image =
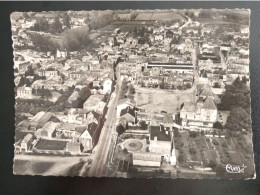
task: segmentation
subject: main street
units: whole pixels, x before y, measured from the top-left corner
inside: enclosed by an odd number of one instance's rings
[[[92,164],[90,168],[88,176],[99,177],[105,176],[106,171],[107,167],[107,160],[109,152],[111,142],[114,129],[115,129],[116,117],[116,108],[118,103],[120,90],[121,90],[121,84],[119,80],[118,83],[114,92],[111,96],[111,99],[110,99],[108,111],[106,116],[106,120],[101,133],[98,144],[94,150],[94,153],[92,159],[93,159]],[[120,81],[120,77],[116,77],[119,79]]]

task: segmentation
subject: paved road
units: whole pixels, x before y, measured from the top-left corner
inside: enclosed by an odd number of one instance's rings
[[[112,95],[110,101],[107,116],[106,114],[107,119],[102,130],[98,144],[94,150],[93,159],[91,167],[90,166],[89,176],[98,177],[106,176],[105,175],[106,173],[108,156],[113,132],[115,128],[116,118],[116,107],[119,99],[119,95],[121,88],[120,84],[119,84],[116,89],[114,93],[116,95]]]

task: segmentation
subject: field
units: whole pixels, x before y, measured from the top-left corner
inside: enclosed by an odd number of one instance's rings
[[[136,20],[165,20],[163,21],[170,20],[174,20],[179,19],[184,20],[185,18],[179,14],[172,12],[147,12],[143,13],[138,13],[138,17],[137,15]]]
[[[64,176],[71,175],[69,176],[81,175],[82,171],[84,167],[85,163],[89,157],[72,157],[50,156],[44,156],[24,155],[16,155],[14,161],[14,169],[13,169],[15,174],[24,175],[47,175]]]
[[[180,107],[181,104],[187,102],[191,102],[192,100],[193,91],[182,91],[178,92],[174,91],[168,91],[159,89],[145,88],[137,86],[135,86],[135,95],[134,100],[136,101],[137,105],[138,108],[143,109],[148,112],[157,112],[164,111],[170,113],[174,113],[178,111],[179,111]]]
[[[46,140],[43,139],[39,140],[35,147],[36,149],[45,150],[64,150],[66,147],[67,142],[65,141],[48,140],[47,140]]]

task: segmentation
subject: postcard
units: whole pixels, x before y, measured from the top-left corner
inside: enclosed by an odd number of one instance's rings
[[[182,10],[168,9],[156,10],[113,10],[30,12],[13,12],[11,16],[14,64],[15,102],[15,151],[13,173],[19,175],[40,175],[97,177],[214,179],[248,179],[255,178],[255,169],[252,140],[249,60],[249,39],[250,9],[188,9]]]

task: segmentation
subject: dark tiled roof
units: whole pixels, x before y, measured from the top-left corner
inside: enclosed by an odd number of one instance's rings
[[[126,108],[121,110],[120,115],[121,116],[122,116],[128,113],[134,117],[135,117],[135,110],[129,106],[127,107]]]
[[[161,126],[161,130],[160,131],[160,126],[151,126],[150,129],[150,139],[153,140],[154,140],[154,137],[157,137],[157,140],[160,141],[171,141],[170,133],[169,131],[167,136],[166,132],[167,131],[165,131],[163,126]]]
[[[89,124],[88,127],[88,131],[91,136],[92,137],[93,137],[97,129],[98,125],[95,123],[93,122]]]

